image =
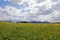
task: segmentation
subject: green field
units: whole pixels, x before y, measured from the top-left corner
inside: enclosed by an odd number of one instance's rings
[[[0,22],[0,40],[60,40],[60,24],[40,24],[26,23],[20,23],[6,22]]]

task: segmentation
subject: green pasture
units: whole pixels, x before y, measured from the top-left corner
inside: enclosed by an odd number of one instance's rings
[[[0,40],[60,40],[60,24],[40,24],[26,23],[20,23],[6,22],[0,22]]]

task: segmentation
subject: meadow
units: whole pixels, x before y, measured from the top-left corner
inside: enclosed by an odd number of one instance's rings
[[[60,24],[54,24],[56,23],[52,24],[40,24],[26,23],[20,23],[6,22],[0,22],[0,40],[60,40]]]

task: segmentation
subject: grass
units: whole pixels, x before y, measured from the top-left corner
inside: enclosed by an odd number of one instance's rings
[[[0,40],[60,40],[60,24],[39,24],[25,23],[20,23],[6,22],[0,22]]]

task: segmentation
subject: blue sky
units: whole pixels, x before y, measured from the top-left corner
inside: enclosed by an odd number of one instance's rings
[[[11,3],[7,1],[1,0],[0,1],[0,7],[4,8],[5,6],[10,5],[11,5]]]
[[[60,22],[60,0],[0,0],[0,20],[13,20],[26,21],[43,21],[56,22]]]

